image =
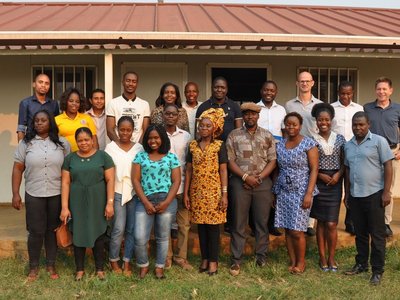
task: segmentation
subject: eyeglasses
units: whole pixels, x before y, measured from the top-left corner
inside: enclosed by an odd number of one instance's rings
[[[313,80],[302,80],[297,82],[300,82],[298,83],[305,84],[311,84],[309,83],[313,82]]]
[[[178,116],[178,113],[174,112],[164,112],[164,115],[169,117],[172,116]]]

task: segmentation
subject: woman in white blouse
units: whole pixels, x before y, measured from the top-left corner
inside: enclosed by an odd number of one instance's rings
[[[129,276],[132,274],[130,262],[133,256],[134,248],[134,231],[135,203],[132,199],[134,192],[131,180],[131,168],[133,159],[138,152],[143,151],[142,144],[131,142],[132,134],[134,130],[134,123],[131,117],[127,116],[122,116],[117,123],[117,127],[119,139],[115,142],[113,141],[106,146],[105,150],[112,158],[116,167],[115,182],[114,207],[114,216],[110,242],[109,257],[112,270],[116,273],[123,273],[119,264],[121,243],[125,234],[124,253],[123,259],[124,263],[123,270],[124,275]]]

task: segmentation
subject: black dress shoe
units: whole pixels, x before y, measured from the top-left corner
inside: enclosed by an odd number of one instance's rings
[[[355,235],[355,230],[353,225],[347,225],[345,229],[346,232],[352,235]]]
[[[391,237],[393,236],[393,232],[388,224],[386,224],[385,227],[386,227],[385,232],[385,236],[387,237]]]
[[[312,227],[308,227],[306,233],[307,235],[311,237],[311,236],[315,236],[316,232],[315,231]]]
[[[346,275],[354,275],[369,271],[368,270],[368,267],[364,266],[360,264],[357,264],[353,266],[352,269],[348,270],[343,273]]]
[[[370,284],[373,285],[379,285],[381,281],[382,277],[382,274],[374,273],[373,273],[370,279]]]
[[[272,227],[270,231],[269,229],[269,234],[272,235],[276,236],[280,236],[282,235],[282,231],[281,233],[277,228],[273,227],[273,229]]]

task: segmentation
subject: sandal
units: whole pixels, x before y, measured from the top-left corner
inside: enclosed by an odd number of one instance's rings
[[[105,272],[101,270],[97,270],[99,271],[96,271],[97,278],[102,281],[105,280]]]
[[[323,265],[320,261],[319,263],[319,266],[320,270],[324,272],[328,272],[330,269],[331,268],[327,265]]]
[[[57,280],[55,279],[59,279],[59,276],[56,271],[55,266],[48,266],[47,265],[46,270],[50,277],[50,279]]]
[[[29,274],[28,272],[27,280],[30,282],[36,281],[37,280],[39,276],[39,272],[38,268],[32,268],[34,269],[30,269]]]
[[[123,271],[122,270],[119,265],[117,261],[111,261],[110,264],[112,271],[113,272],[116,274],[122,274]]]
[[[332,272],[338,272],[338,266],[337,265],[333,265],[329,267],[329,270]]]
[[[81,281],[85,273],[84,271],[77,271],[75,277],[75,281]]]

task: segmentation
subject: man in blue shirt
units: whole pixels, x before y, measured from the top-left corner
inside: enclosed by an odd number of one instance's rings
[[[31,96],[26,98],[21,101],[19,106],[18,121],[17,131],[18,141],[22,140],[25,136],[26,131],[29,130],[29,126],[31,126],[32,120],[33,115],[38,111],[44,109],[46,110],[55,117],[59,114],[59,106],[57,101],[53,100],[46,96],[50,88],[50,81],[49,77],[45,74],[38,74],[35,78],[32,85],[34,89],[34,94]]]
[[[357,112],[352,119],[352,128],[354,136],[351,140],[346,143],[344,148],[345,156],[344,164],[346,167],[345,185],[346,193],[346,202],[352,212],[352,218],[355,230],[357,254],[355,259],[356,263],[353,268],[345,272],[346,275],[353,275],[368,271],[369,241],[371,238],[371,252],[370,261],[372,269],[372,275],[369,282],[374,285],[379,284],[384,270],[386,241],[385,236],[385,208],[390,202],[391,195],[390,190],[392,178],[392,160],[394,157],[385,138],[370,132],[369,127],[370,125],[368,115],[364,112]]]

